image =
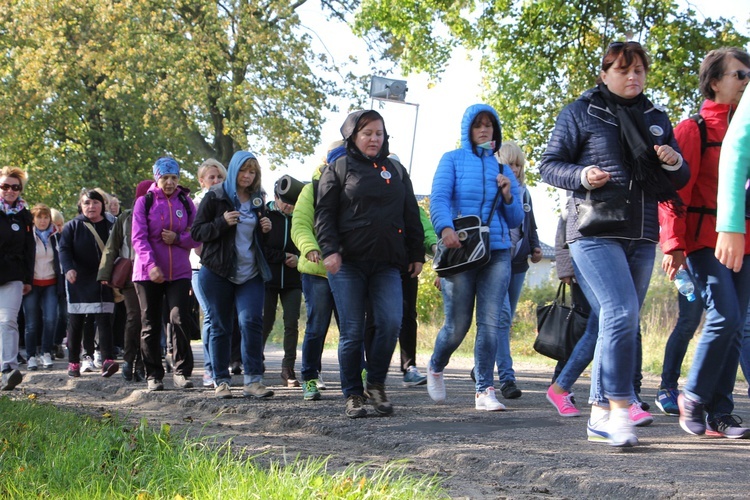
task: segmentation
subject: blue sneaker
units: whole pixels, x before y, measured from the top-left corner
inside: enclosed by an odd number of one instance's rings
[[[666,415],[679,417],[680,413],[677,401],[679,393],[676,389],[674,389],[659,387],[655,401],[656,406]]]
[[[409,366],[403,378],[403,387],[413,387],[423,385],[427,383],[427,377],[421,374],[415,366]]]

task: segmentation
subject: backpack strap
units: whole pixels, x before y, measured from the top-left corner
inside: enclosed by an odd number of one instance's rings
[[[697,125],[699,129],[700,136],[701,142],[701,157],[705,152],[708,147],[722,147],[722,141],[716,142],[708,142],[707,137],[707,127],[704,118],[699,114],[695,114],[690,117]]]
[[[145,196],[145,210],[146,218],[148,218],[149,213],[154,201],[153,191],[148,191]],[[191,216],[192,212],[190,205],[184,192],[180,191],[178,194],[178,198],[183,205],[189,218]]]

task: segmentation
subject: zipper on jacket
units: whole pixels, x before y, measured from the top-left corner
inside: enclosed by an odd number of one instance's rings
[[[169,281],[173,281],[173,262],[172,249],[172,245],[167,245],[168,249],[169,261]],[[170,198],[165,196],[168,204],[169,214],[169,230],[173,232],[173,215],[172,206]]]

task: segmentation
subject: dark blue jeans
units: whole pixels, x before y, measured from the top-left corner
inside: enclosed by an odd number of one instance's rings
[[[703,330],[697,345],[687,383],[683,391],[686,396],[705,405],[710,420],[720,415],[731,414],[734,408],[732,397],[740,355],[740,347],[748,304],[750,297],[750,256],[744,256],[742,269],[737,274],[723,265],[716,259],[712,248],[705,248],[691,253],[688,257],[688,263],[702,294],[707,309]]]
[[[201,339],[203,348],[204,372],[210,376],[213,376],[210,352],[209,336],[211,320],[206,313],[206,299],[200,278],[199,269],[193,269],[191,283],[193,292],[203,313],[203,321],[201,329]]]
[[[321,367],[321,359],[326,336],[334,309],[334,298],[327,278],[308,274],[302,274],[301,278],[307,314],[306,328],[302,346],[301,375],[302,380],[306,381],[318,378]]]
[[[681,370],[681,366],[687,351],[689,343],[700,324],[704,309],[704,305],[700,294],[696,293],[696,300],[690,302],[685,296],[677,292],[679,312],[677,322],[666,343],[661,378],[661,388],[677,390]]]
[[[55,331],[57,326],[58,311],[57,284],[45,286],[32,286],[32,290],[23,299],[23,309],[26,320],[25,345],[28,357],[37,355],[38,340],[41,336],[41,353],[51,353],[53,348]]]
[[[264,283],[259,274],[242,284],[236,284],[203,266],[199,273],[199,278],[206,294],[206,313],[210,319],[210,352],[214,381],[218,385],[224,382],[230,383],[231,379],[229,371],[234,316],[236,311],[240,329],[242,358],[245,385],[262,380],[263,366],[262,320],[264,297]]]
[[[402,289],[399,269],[389,264],[376,262],[352,262],[344,261],[336,274],[328,273],[328,278],[335,300],[340,322],[339,359],[342,390],[345,397],[352,395],[362,395],[364,390],[361,375],[361,361],[364,344],[365,313],[368,297],[372,303],[375,331],[372,347],[369,353],[367,379],[369,383],[384,384],[399,334],[402,316]]]
[[[496,362],[498,373],[498,380],[500,384],[508,382],[515,382],[515,373],[512,364],[512,358],[510,348],[510,334],[513,320],[520,295],[525,281],[526,271],[519,273],[512,273],[510,279],[509,285],[501,317],[501,326],[498,332],[498,336],[496,356]]]

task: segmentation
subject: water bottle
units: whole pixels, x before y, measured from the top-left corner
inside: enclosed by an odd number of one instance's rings
[[[680,293],[686,297],[689,302],[693,302],[696,298],[694,285],[688,273],[685,269],[679,269],[675,276],[674,283]]]

